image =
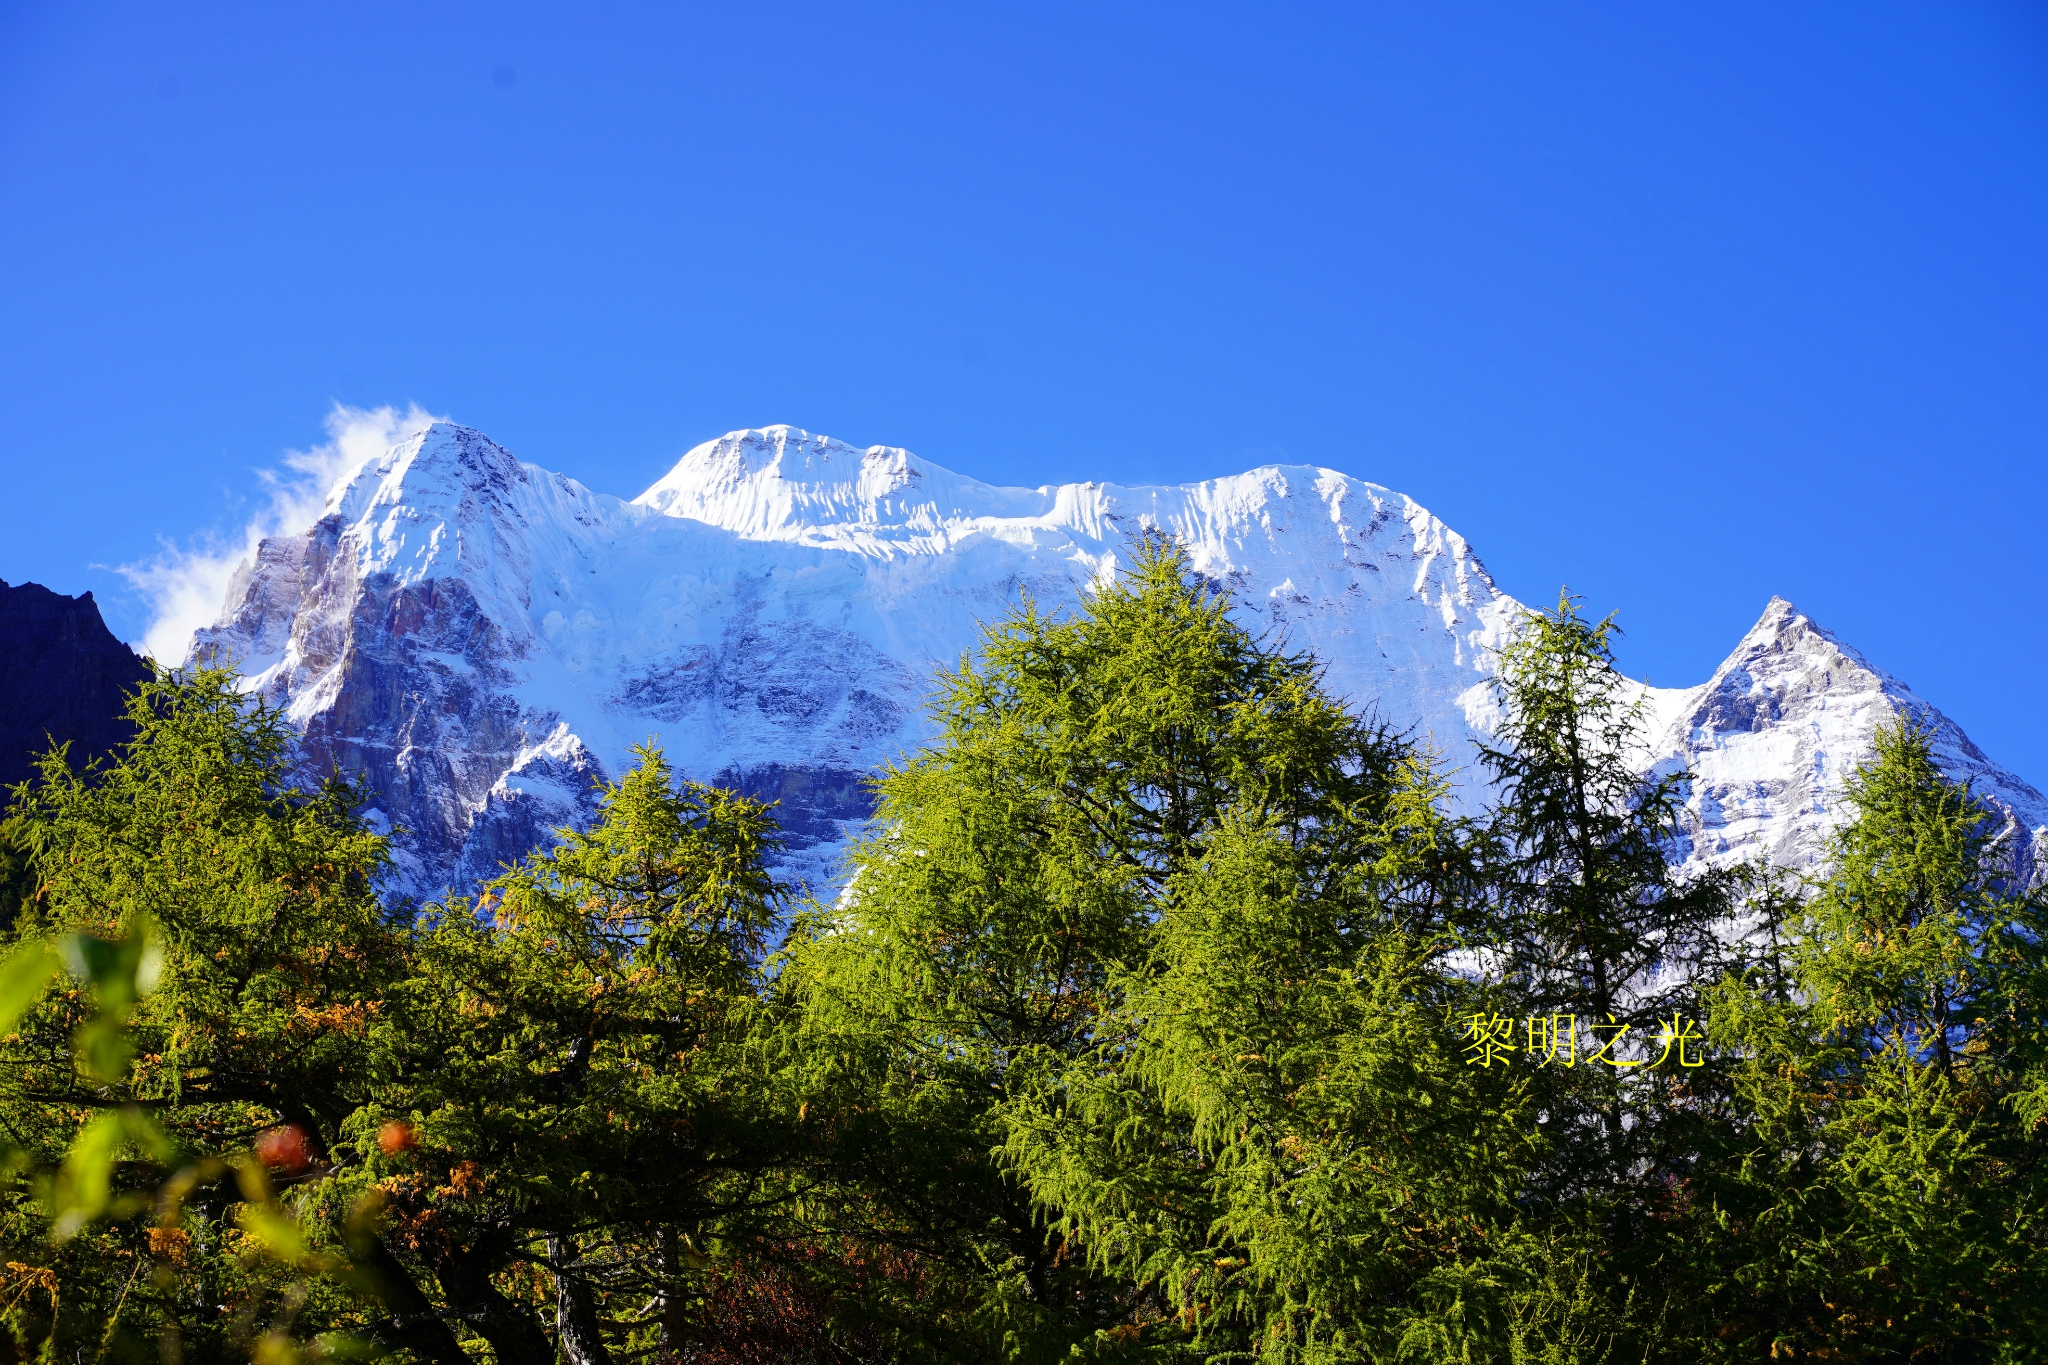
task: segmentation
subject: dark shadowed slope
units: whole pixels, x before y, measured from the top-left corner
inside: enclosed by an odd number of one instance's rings
[[[107,754],[129,735],[122,717],[125,694],[150,674],[145,663],[107,629],[90,592],[73,599],[36,584],[10,585],[0,579],[0,785],[12,786],[30,776],[32,759],[55,742],[70,741],[73,766]]]

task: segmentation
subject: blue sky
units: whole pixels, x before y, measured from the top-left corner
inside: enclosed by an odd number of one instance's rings
[[[96,592],[118,633],[139,639],[152,605],[113,568],[235,532],[268,497],[258,472],[318,440],[331,405],[418,404],[487,430],[523,457],[630,497],[699,439],[782,420],[859,443],[889,442],[993,483],[1188,481],[1278,460],[1324,463],[1412,494],[1468,537],[1508,592],[1542,603],[1565,581],[1626,628],[1624,663],[1662,685],[1700,682],[1778,592],[1956,717],[1997,760],[2048,784],[2048,533],[2048,10],[2019,4],[1199,6],[392,6],[0,5],[0,578]]]

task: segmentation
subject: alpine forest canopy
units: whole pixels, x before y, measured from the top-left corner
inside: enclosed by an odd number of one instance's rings
[[[1252,633],[1175,542],[1158,537],[1068,613],[1022,604],[935,686],[927,745],[875,777],[876,815],[850,849],[845,893],[822,905],[777,882],[774,808],[679,776],[652,743],[598,797],[597,815],[467,894],[418,905],[383,893],[393,851],[349,775],[308,773],[285,720],[218,667],[155,671],[127,703],[133,741],[80,772],[58,751],[9,795],[0,858],[0,1314],[9,1359],[67,1365],[392,1359],[417,1365],[949,1362],[2008,1362],[2039,1360],[2048,1330],[2048,982],[2043,897],[2006,881],[1997,821],[1942,769],[1910,716],[1880,733],[1820,872],[1682,863],[1684,774],[1642,775],[1643,716],[1613,664],[1614,629],[1564,595],[1497,659],[1498,718],[1462,804],[1429,749],[1330,694],[1315,659]]]

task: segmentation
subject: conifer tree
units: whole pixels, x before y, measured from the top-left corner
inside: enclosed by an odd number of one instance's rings
[[[762,1361],[1360,1361],[2031,1360],[2048,1326],[2048,902],[2012,883],[1992,818],[1910,721],[1881,730],[1817,879],[1761,869],[1688,881],[1673,866],[1680,777],[1639,775],[1641,714],[1612,664],[1612,622],[1587,622],[1567,596],[1503,655],[1496,807],[1478,822],[1454,817],[1427,755],[1330,698],[1313,659],[1254,637],[1178,546],[1159,538],[1064,617],[1020,608],[941,682],[934,743],[887,772],[842,901],[803,911],[782,950],[771,810],[677,776],[654,747],[600,797],[598,819],[446,906],[386,905],[377,888],[389,853],[349,780],[304,781],[285,720],[218,669],[158,674],[133,703],[134,742],[89,775],[50,757],[0,830],[0,1320],[20,1358],[318,1363],[366,1349],[432,1365]],[[1611,1060],[1646,1060],[1664,1019],[1705,1014],[1708,1063],[1684,1071],[1535,1057],[1512,1025],[1560,1012],[1632,1034]]]
[[[985,634],[980,652],[944,678],[933,706],[935,742],[881,778],[874,832],[857,850],[849,902],[795,949],[787,972],[819,1051],[863,1061],[864,1081],[907,1123],[923,1119],[933,1149],[863,1177],[884,1204],[930,1208],[915,1172],[944,1171],[962,1213],[947,1264],[992,1266],[987,1284],[958,1291],[984,1305],[966,1314],[1022,1359],[1061,1357],[1072,1342],[1125,1327],[1146,1308],[1059,1245],[1017,1183],[1000,1179],[986,1154],[1004,1140],[997,1107],[1093,1052],[1098,1018],[1112,1006],[1111,970],[1143,959],[1151,925],[1178,871],[1199,854],[1203,837],[1241,792],[1294,793],[1300,802],[1341,804],[1352,781],[1336,760],[1354,736],[1334,733],[1314,707],[1311,663],[1262,649],[1229,619],[1228,603],[1194,578],[1179,546],[1154,538],[1124,575],[1095,589],[1071,618],[1050,617],[1028,602]]]
[[[1733,1123],[1742,1138],[1726,1171],[1714,1172],[1715,1236],[1706,1270],[1729,1349],[1847,1359],[1959,1361],[2028,1359],[2048,1329],[2048,1182],[2039,1135],[2048,1019],[2048,919],[2040,898],[2008,885],[1990,840],[1997,823],[1969,790],[1940,771],[1926,730],[1907,720],[1877,731],[1874,754],[1843,794],[1853,817],[1834,836],[1831,867],[1793,924],[1783,993],[1754,969],[1714,992],[1714,1037],[1742,1050]]]
[[[1504,1085],[1460,1064],[1444,1008],[1457,983],[1432,970],[1464,855],[1434,803],[1439,788],[1407,746],[1348,713],[1322,690],[1314,660],[1257,641],[1172,541],[1152,540],[1125,573],[1059,620],[1025,606],[987,634],[981,652],[945,680],[934,744],[883,778],[875,833],[859,850],[850,902],[795,951],[786,977],[805,997],[810,1028],[851,1055],[867,1039],[900,1113],[954,1113],[962,1147],[1002,1145],[1007,1181],[975,1180],[986,1199],[980,1255],[1012,1268],[980,1316],[1006,1325],[1002,1358],[1192,1358],[1271,1337],[1277,1351],[1381,1341],[1425,1269],[1460,1263],[1459,1217],[1499,1196],[1496,1178],[1516,1160],[1513,1139],[1490,1151]]]
[[[1530,613],[1520,636],[1502,651],[1497,672],[1502,714],[1495,741],[1480,751],[1495,785],[1488,874],[1496,908],[1489,944],[1530,1017],[1567,1020],[1618,1064],[1637,1061],[1671,1018],[1688,1019],[1696,1010],[1695,982],[1718,974],[1723,948],[1714,930],[1730,911],[1728,880],[1712,874],[1686,881],[1670,863],[1681,809],[1682,772],[1643,777],[1639,765],[1646,756],[1643,703],[1627,700],[1628,683],[1613,665],[1613,618],[1591,623],[1567,592],[1553,611]],[[1581,1083],[1554,1098],[1569,1108],[1573,1091],[1592,1111],[1558,1115],[1563,1122],[1592,1121],[1605,1139],[1604,1177],[1619,1177],[1643,1156],[1652,1096],[1633,1091],[1628,1074],[1648,1067],[1596,1064],[1571,1070]],[[1586,1171],[1578,1178],[1598,1182],[1603,1174]]]
[[[7,937],[22,952],[81,933],[101,943],[135,943],[147,923],[161,961],[123,1032],[90,1036],[91,992],[59,984],[0,1043],[0,1117],[23,1160],[47,1170],[72,1162],[99,1115],[154,1116],[128,1128],[165,1134],[102,1171],[113,1186],[87,1207],[113,1221],[68,1225],[33,1187],[13,1186],[4,1197],[7,1258],[25,1277],[47,1267],[61,1294],[10,1294],[17,1342],[54,1353],[138,1345],[199,1361],[245,1356],[274,1324],[282,1339],[376,1318],[380,1290],[403,1308],[425,1300],[367,1225],[350,1249],[339,1246],[349,1206],[338,1208],[323,1245],[363,1265],[354,1285],[236,1250],[247,1213],[261,1203],[228,1172],[227,1159],[270,1150],[295,1196],[354,1151],[348,1126],[377,1072],[402,1049],[402,1031],[389,1004],[406,965],[374,891],[388,851],[359,818],[360,791],[341,778],[307,789],[292,777],[292,740],[280,714],[240,694],[226,671],[158,672],[138,690],[127,711],[136,734],[111,763],[79,775],[56,752],[42,759],[38,781],[14,790],[17,837],[30,851],[34,888]],[[447,1330],[429,1313],[392,1330],[421,1360],[461,1361]],[[151,1186],[179,1168],[192,1184],[153,1221]]]
[[[694,1327],[689,1268],[719,1236],[744,1237],[761,1172],[786,1158],[794,1125],[781,1113],[750,1041],[763,961],[782,892],[762,864],[778,839],[763,803],[676,777],[658,748],[644,747],[620,782],[600,788],[598,821],[588,831],[561,829],[556,847],[533,853],[490,883],[475,909],[460,901],[429,917],[413,935],[414,976],[407,986],[408,1066],[379,1087],[359,1123],[406,1125],[404,1150],[374,1154],[364,1171],[381,1181],[407,1256],[432,1272],[453,1315],[473,1329],[501,1365],[609,1365],[617,1353],[682,1352]],[[551,1292],[539,1293],[521,1267],[545,1268]]]
[[[1445,889],[1458,889],[1456,831],[1435,805],[1441,789],[1413,759],[1327,826],[1280,807],[1227,811],[1162,908],[1149,958],[1112,976],[1119,1003],[1101,1019],[1094,1055],[1006,1105],[1007,1159],[1066,1235],[1109,1272],[1158,1287],[1203,1350],[1277,1362],[1489,1357],[1508,1346],[1513,1292],[1534,1258],[1515,1206],[1534,1152],[1523,1082],[1506,1066],[1472,1066],[1458,1043],[1457,1020],[1499,1008],[1499,997],[1448,969]]]
[[[26,825],[20,817],[11,816],[0,819],[0,933],[12,927],[24,904],[33,899],[36,887],[29,848],[26,843]],[[0,804],[0,813],[4,813],[4,804]]]
[[[1630,685],[1614,666],[1612,645],[1619,632],[1611,617],[1594,624],[1579,614],[1577,600],[1565,593],[1553,611],[1529,613],[1523,633],[1502,651],[1497,674],[1502,710],[1495,742],[1480,751],[1497,793],[1492,828],[1504,966],[1533,1012],[1575,1012],[1604,1024],[1610,1015],[1641,1041],[1659,1019],[1690,1004],[1690,982],[1717,964],[1714,926],[1728,910],[1726,887],[1717,877],[1682,882],[1669,862],[1682,801],[1682,772],[1643,777],[1638,765],[1646,755],[1643,706],[1626,698]]]
[[[1493,780],[1495,801],[1485,838],[1490,921],[1474,942],[1513,998],[1547,1153],[1533,1169],[1528,1198],[1565,1245],[1614,1268],[1591,1289],[1606,1305],[1617,1351],[1648,1352],[1682,1309],[1687,1246],[1683,1232],[1694,1170],[1714,1141],[1721,1085],[1696,991],[1729,961],[1720,932],[1732,910],[1733,877],[1715,872],[1687,879],[1674,864],[1685,774],[1645,774],[1645,710],[1613,663],[1614,620],[1589,621],[1567,592],[1552,611],[1530,613],[1497,664],[1500,724],[1480,755]]]
[[[145,923],[162,956],[155,986],[112,1021],[87,988],[52,989],[0,1043],[0,1120],[17,1159],[45,1176],[0,1186],[0,1311],[22,1350],[69,1355],[105,1348],[200,1361],[330,1354],[346,1341],[437,1365],[466,1365],[483,1353],[507,1365],[596,1364],[656,1352],[674,1359],[704,1333],[703,1283],[723,1238],[744,1243],[764,1224],[753,1196],[764,1168],[789,1162],[802,1128],[777,1106],[751,1032],[778,889],[763,868],[774,825],[761,803],[675,779],[656,750],[601,796],[601,820],[492,882],[486,901],[392,914],[376,894],[388,847],[363,821],[360,790],[340,777],[309,789],[295,777],[293,740],[279,713],[240,693],[232,673],[204,668],[147,682],[130,710],[137,737],[111,765],[81,777],[54,755],[14,802],[35,888],[8,937],[22,953],[60,942],[133,959]]]

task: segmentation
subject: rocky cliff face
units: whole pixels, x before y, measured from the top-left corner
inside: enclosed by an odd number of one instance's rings
[[[1470,781],[1476,740],[1492,722],[1491,659],[1523,609],[1497,589],[1464,540],[1408,498],[1325,468],[1282,465],[1173,489],[1086,484],[1028,490],[987,487],[891,447],[857,448],[786,427],[734,433],[699,447],[632,503],[522,463],[477,431],[441,423],[361,467],[332,490],[322,520],[301,534],[265,542],[196,649],[231,656],[306,732],[310,760],[366,773],[383,819],[398,827],[406,889],[467,888],[558,826],[588,816],[592,780],[619,773],[636,741],[658,740],[683,772],[778,799],[793,848],[785,870],[824,891],[843,837],[868,811],[864,777],[923,740],[922,702],[933,677],[1024,595],[1056,608],[1114,571],[1148,529],[1180,536],[1199,570],[1232,589],[1249,624],[1320,655],[1335,689],[1434,745]],[[1833,817],[1840,778],[1862,758],[1877,719],[1907,709],[1937,722],[1948,752],[2008,814],[2016,854],[2048,837],[2048,801],[1981,755],[1956,729],[1783,603],[1775,603],[1713,680],[1696,689],[1643,690],[1659,738],[1644,763],[1683,764],[1696,774],[1688,819],[1693,857],[1811,859]]]
[[[132,734],[122,717],[127,693],[150,675],[146,664],[108,630],[89,591],[74,599],[33,583],[11,586],[0,580],[0,790],[29,778],[33,759],[57,743],[70,742],[69,759],[81,769],[92,759],[103,759]]]

